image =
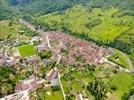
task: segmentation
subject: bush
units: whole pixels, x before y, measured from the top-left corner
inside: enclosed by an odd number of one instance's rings
[[[131,96],[134,94],[134,88],[130,88],[132,89],[127,93],[126,93],[122,96],[122,100],[128,100],[130,97]]]
[[[50,59],[48,58],[52,57],[52,52],[50,51],[47,51],[39,53],[39,55],[41,58],[42,59]]]
[[[115,91],[116,89],[117,91],[117,87],[115,86],[111,86],[111,89]]]
[[[61,89],[60,86],[53,86],[52,89],[53,92],[58,91]]]
[[[102,23],[102,20],[98,18],[95,19],[91,21],[85,25],[87,28],[92,28]]]
[[[98,79],[96,79],[96,80],[88,84],[90,85],[87,86],[87,90],[93,95],[94,95],[96,100],[104,100],[105,96],[106,98],[107,89],[107,85],[102,81]]]

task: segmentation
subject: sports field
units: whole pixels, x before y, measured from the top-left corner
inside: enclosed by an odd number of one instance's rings
[[[22,58],[23,58],[35,55],[37,54],[35,47],[31,45],[21,45],[23,46],[19,46],[18,49],[19,52]]]

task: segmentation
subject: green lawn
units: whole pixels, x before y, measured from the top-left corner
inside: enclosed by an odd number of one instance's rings
[[[63,98],[62,91],[60,90],[58,91],[53,92],[51,91],[47,91],[45,94],[45,99],[48,100],[63,100]],[[51,94],[49,96],[47,93],[47,92]]]
[[[117,89],[115,91],[115,95],[120,96],[118,97],[122,97],[124,94],[129,92],[133,85],[134,81],[134,76],[131,74],[123,72],[121,72],[115,75],[110,83],[110,84],[112,87],[116,87]]]
[[[43,89],[39,89],[36,91],[37,95],[37,100],[63,100],[63,97],[61,89],[59,90],[53,91],[50,89],[47,90]]]
[[[35,55],[37,54],[35,47],[31,45],[22,45],[24,46],[19,46],[18,49],[21,56],[23,58]]]

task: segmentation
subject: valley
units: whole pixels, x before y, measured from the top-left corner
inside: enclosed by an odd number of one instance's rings
[[[134,23],[133,19],[134,17],[134,2],[131,0],[70,0],[1,0],[0,3],[1,10],[0,11],[0,100],[70,100],[133,100],[134,94],[134,37],[133,29]]]

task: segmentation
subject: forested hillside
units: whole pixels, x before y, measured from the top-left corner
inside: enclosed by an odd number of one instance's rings
[[[56,11],[64,11],[66,9],[76,5],[81,4],[85,6],[88,6],[88,9],[97,8],[102,8],[106,9],[112,6],[114,7],[115,6],[119,8],[129,10],[133,10],[134,8],[133,9],[134,3],[133,5],[133,0],[1,0],[0,3],[0,8],[3,8],[0,10],[0,14],[2,18],[5,17],[9,16],[9,14],[16,13],[21,13],[25,14],[36,15],[48,13]]]
[[[77,4],[85,4],[89,1],[85,0],[4,0],[0,1],[0,7],[4,9],[1,9],[0,14],[3,19],[3,17],[7,18],[10,14],[15,13],[25,14],[36,15],[48,13],[56,11],[62,11],[67,8],[68,8]],[[11,12],[9,13],[7,13],[7,12]],[[13,8],[13,13],[12,11]],[[6,12],[5,14],[4,12],[5,12]]]

